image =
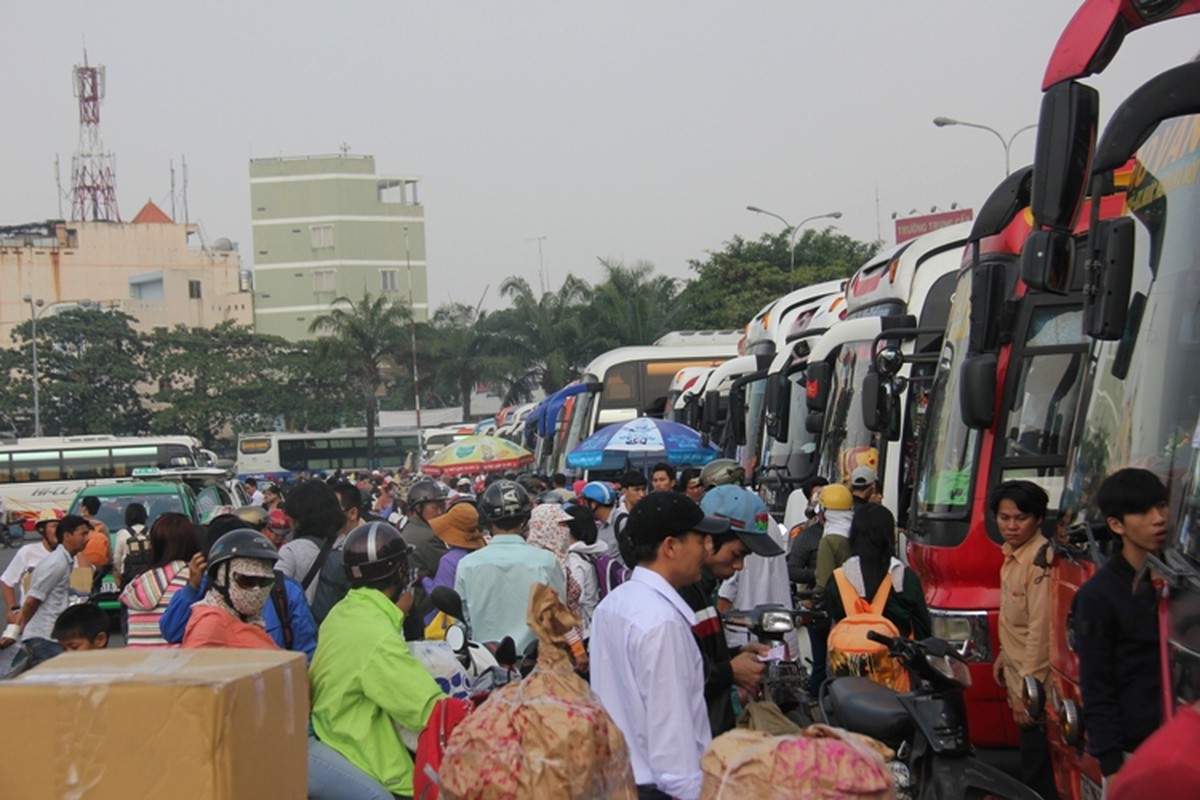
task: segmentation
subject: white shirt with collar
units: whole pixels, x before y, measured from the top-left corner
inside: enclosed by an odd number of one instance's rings
[[[691,629],[696,615],[678,593],[659,573],[637,566],[630,578],[599,603],[592,620],[590,646],[592,688],[626,739],[637,785],[654,785],[670,796],[691,800],[699,796],[702,781],[701,758],[712,739],[704,697],[703,661]]]

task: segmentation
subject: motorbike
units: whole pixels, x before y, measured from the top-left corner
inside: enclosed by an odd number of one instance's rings
[[[481,643],[471,639],[469,629],[465,622],[461,598],[454,590],[447,587],[435,587],[429,596],[435,608],[455,620],[446,632],[445,640],[472,681],[473,690],[478,693],[484,693],[522,677],[525,658],[518,658],[514,641],[509,636],[496,643]]]
[[[20,548],[25,542],[25,532],[22,523],[5,523],[2,519],[3,515],[0,515],[0,546],[7,548]]]
[[[825,612],[808,609],[793,610],[777,604],[763,604],[747,610],[729,610],[721,615],[725,625],[745,629],[759,642],[771,648],[771,653],[763,657],[767,665],[761,683],[763,699],[775,703],[785,715],[799,726],[804,727],[814,722],[814,702],[808,691],[810,671],[797,654],[790,654],[784,636],[796,629],[798,620],[808,620],[825,616]]]
[[[901,694],[863,677],[835,677],[825,682],[820,691],[820,709],[829,724],[875,738],[896,751],[896,759],[889,764],[896,780],[898,797],[919,800],[954,800],[992,798],[999,800],[1039,800],[1040,795],[999,770],[977,759],[969,742],[963,690],[972,683],[966,662],[950,644],[938,638],[915,640],[887,636],[871,631],[867,638],[886,646],[890,655],[900,660],[913,676],[914,690]]]

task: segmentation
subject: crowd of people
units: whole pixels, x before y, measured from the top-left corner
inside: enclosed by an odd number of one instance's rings
[[[436,587],[452,588],[461,600],[462,620],[478,642],[512,639],[519,653],[535,642],[525,615],[533,584],[549,585],[579,621],[568,637],[571,660],[625,736],[640,798],[696,798],[701,784],[700,758],[713,737],[733,728],[743,707],[757,695],[766,668],[767,648],[724,626],[720,612],[767,603],[825,611],[806,625],[812,656],[812,693],[827,678],[827,647],[838,622],[877,598],[880,612],[902,637],[925,638],[933,629],[919,578],[896,557],[896,520],[880,502],[875,472],[860,466],[842,484],[816,480],[803,488],[809,503],[804,520],[789,531],[775,523],[734,462],[716,461],[701,470],[677,471],[665,463],[615,480],[569,483],[563,475],[480,476],[443,481],[381,474],[303,478],[287,487],[247,481],[252,505],[220,512],[203,526],[169,512],[148,522],[145,507],[130,503],[112,548],[92,517],[47,515],[36,522],[40,540],[23,548],[0,578],[9,613],[0,649],[16,647],[12,676],[65,650],[104,648],[114,627],[94,602],[72,603],[71,572],[86,562],[118,585],[122,631],[128,648],[281,648],[308,658],[312,698],[309,756],[310,797],[405,797],[413,793],[414,763],[401,731],[420,732],[445,692],[407,644],[445,631],[445,612],[432,602]],[[1109,776],[1157,726],[1156,703],[1161,690],[1153,600],[1132,579],[1147,554],[1162,546],[1166,491],[1151,473],[1128,469],[1106,481],[1098,499],[1121,551],[1078,595],[1077,636],[1090,747]],[[1045,797],[1056,797],[1044,733],[1021,699],[1024,678],[1048,679],[1048,648],[1045,567],[1037,564],[1048,503],[1044,490],[1025,480],[999,486],[990,501],[1004,555],[996,681],[1006,688],[1021,738],[1023,778]]]

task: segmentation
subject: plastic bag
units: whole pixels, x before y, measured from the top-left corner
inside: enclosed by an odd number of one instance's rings
[[[527,621],[540,642],[537,665],[524,680],[497,689],[482,706],[453,729],[439,774],[442,797],[448,800],[504,800],[554,798],[590,799],[637,798],[625,738],[587,685],[573,670],[569,656],[561,649],[566,633],[579,622],[560,601],[552,588],[536,583],[531,590]]]
[[[882,744],[867,737],[819,724],[809,726],[796,735],[774,736],[762,731],[735,729],[716,738],[702,757],[703,781],[700,800],[739,800],[752,797],[758,800],[788,800],[799,797],[815,800],[891,800],[896,797],[894,781],[886,763],[893,753]]]

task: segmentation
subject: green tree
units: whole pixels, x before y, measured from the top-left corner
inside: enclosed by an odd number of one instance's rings
[[[587,283],[569,274],[559,289],[537,297],[523,277],[510,277],[501,284],[501,294],[511,300],[511,308],[489,316],[488,334],[498,341],[506,341],[515,363],[523,365],[508,376],[513,384],[539,385],[548,394],[560,388],[575,377],[586,356],[587,348],[583,318],[591,290]]]
[[[463,419],[471,418],[471,397],[476,385],[482,382],[503,383],[509,374],[520,369],[522,365],[516,363],[502,343],[490,334],[491,329],[487,323],[488,313],[479,308],[459,303],[450,303],[437,308],[431,321],[429,336],[429,350],[432,356],[429,376],[434,398],[443,406],[459,404],[463,407]]]
[[[850,276],[879,250],[881,243],[864,243],[828,229],[821,231],[805,230],[795,244],[795,275],[789,275],[790,230],[764,235],[755,242],[735,235],[720,252],[711,253],[704,261],[691,260],[688,265],[697,275],[679,296],[680,310],[677,327],[695,328],[741,328],[769,302],[797,288],[821,282]]]
[[[341,363],[347,378],[359,391],[366,422],[368,461],[375,459],[375,430],[379,396],[388,384],[388,374],[398,369],[397,355],[409,347],[408,338],[412,316],[409,307],[394,304],[384,295],[373,297],[364,292],[362,299],[355,303],[345,297],[338,297],[333,302],[331,311],[314,319],[309,328],[310,332],[321,336],[316,340],[316,355]]]
[[[37,334],[39,407],[42,432],[48,435],[105,434],[130,435],[145,432],[150,415],[143,404],[139,385],[145,378],[143,359],[145,349],[142,338],[132,327],[133,318],[121,312],[74,308],[38,319]],[[12,378],[18,385],[31,386],[32,364],[20,358]],[[26,322],[14,328],[13,338],[22,352],[28,352],[32,323]]]
[[[28,369],[31,362],[31,355],[27,347],[22,349],[0,349],[0,376],[5,376],[6,380],[0,381],[0,436],[17,436],[23,433],[32,433],[32,390]],[[18,339],[14,332],[13,340]]]
[[[156,329],[150,334],[146,360],[147,372],[158,385],[152,397],[157,407],[150,428],[157,433],[180,433],[194,436],[212,448],[232,428],[236,430],[235,421],[246,414],[254,414],[267,406],[272,395],[281,393],[265,379],[275,356],[268,345],[273,339],[255,334],[250,328],[226,321],[213,328],[189,328],[183,325]],[[242,427],[275,427],[263,424]]]
[[[650,262],[638,261],[631,267],[619,262],[601,259],[607,278],[593,288],[591,296],[591,312],[588,316],[589,341],[595,354],[620,346],[648,345],[671,330],[680,308],[676,301],[679,291],[678,281],[667,276],[653,274],[654,268]]]

